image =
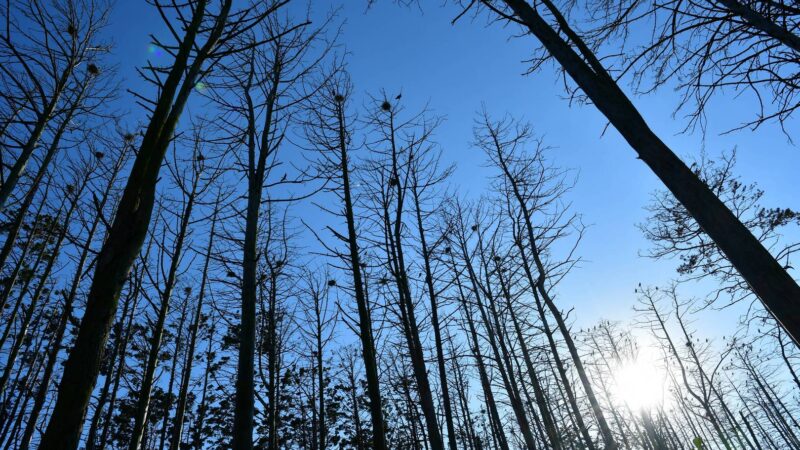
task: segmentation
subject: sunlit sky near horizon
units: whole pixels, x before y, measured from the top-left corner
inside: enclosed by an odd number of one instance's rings
[[[648,245],[635,225],[646,219],[645,205],[660,183],[623,140],[592,106],[570,105],[555,68],[549,64],[535,74],[523,75],[529,65],[524,62],[538,45],[534,37],[510,38],[514,31],[495,24],[487,26],[485,17],[464,18],[454,25],[449,24],[459,11],[452,5],[441,6],[441,2],[425,2],[424,10],[400,7],[387,0],[367,9],[365,0],[313,0],[314,14],[323,14],[337,7],[344,26],[339,42],[349,52],[348,65],[358,95],[378,94],[382,88],[391,94],[402,92],[406,110],[417,111],[427,104],[432,112],[445,118],[435,138],[443,148],[445,160],[458,164],[451,184],[460,195],[475,198],[487,190],[489,173],[482,153],[471,146],[473,121],[482,104],[496,117],[507,113],[532,123],[537,133],[554,149],[549,153],[556,166],[577,170],[579,178],[568,199],[590,227],[578,252],[586,260],[561,284],[557,301],[563,309],[575,308],[570,315],[581,328],[602,319],[627,320],[631,317],[637,283],[663,285],[675,276],[673,263],[658,262],[638,256]],[[708,133],[680,134],[687,121],[672,114],[680,96],[668,88],[633,100],[657,134],[685,160],[699,157],[702,148],[711,156],[736,148],[738,152],[738,172],[745,182],[757,182],[766,192],[765,205],[798,209],[800,152],[773,123],[753,131],[721,133],[753,117],[753,99],[747,95],[716,97],[708,109]],[[149,50],[149,33],[163,33],[163,26],[154,9],[137,0],[118,0],[111,19],[110,33],[115,46],[114,54],[126,87],[147,89],[133,70],[155,56]],[[724,334],[736,316],[736,311],[715,312],[706,333]],[[133,103],[131,94],[123,94],[119,106],[132,112],[131,117],[141,117],[142,111]],[[315,214],[307,203],[296,208],[294,215]],[[796,119],[786,127],[790,133],[798,128]]]

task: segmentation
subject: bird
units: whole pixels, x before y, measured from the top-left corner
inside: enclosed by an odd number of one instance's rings
[[[398,94],[395,98],[395,100],[400,100],[402,96],[401,92],[400,94]]]

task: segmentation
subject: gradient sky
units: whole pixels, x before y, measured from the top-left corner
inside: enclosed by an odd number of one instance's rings
[[[636,284],[666,284],[674,275],[674,264],[651,261],[637,255],[649,245],[635,226],[646,218],[644,208],[652,192],[661,184],[612,127],[603,133],[607,121],[591,106],[570,106],[554,67],[550,65],[532,75],[523,75],[529,66],[524,62],[538,45],[534,37],[511,38],[512,30],[494,24],[487,27],[485,17],[473,19],[467,16],[455,25],[449,24],[458,12],[453,6],[440,7],[441,2],[426,2],[425,10],[398,7],[390,1],[381,1],[367,11],[365,0],[313,0],[313,8],[320,14],[340,6],[339,16],[345,23],[340,42],[350,53],[348,65],[358,94],[402,92],[406,109],[413,112],[428,104],[434,113],[446,117],[436,136],[446,160],[458,163],[453,182],[460,194],[478,197],[487,187],[487,171],[482,153],[471,146],[473,120],[482,104],[496,117],[507,113],[530,122],[547,144],[556,148],[550,153],[555,165],[579,171],[579,180],[569,199],[590,227],[579,252],[586,262],[561,284],[558,302],[564,310],[573,306],[577,326],[587,326],[602,318],[622,321],[631,317]],[[738,172],[745,182],[756,182],[766,191],[765,205],[800,209],[798,179],[800,152],[774,125],[766,125],[754,132],[720,133],[753,117],[754,100],[746,95],[718,97],[708,106],[708,134],[680,134],[686,123],[681,117],[672,117],[679,96],[667,87],[654,94],[633,99],[655,132],[685,160],[699,156],[702,148],[711,156],[734,148],[738,149]],[[148,52],[149,33],[163,33],[162,24],[153,9],[136,0],[118,0],[110,29],[116,48],[115,55],[126,87],[137,88],[143,86],[133,70],[155,56]],[[724,333],[736,312],[716,313],[708,332]],[[136,117],[142,116],[126,93],[120,103]],[[797,119],[786,127],[790,133],[797,130]],[[303,216],[303,205],[294,213]]]

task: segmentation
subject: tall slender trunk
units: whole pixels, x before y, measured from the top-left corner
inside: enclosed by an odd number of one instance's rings
[[[171,400],[178,366],[183,345],[183,334],[191,292],[191,290],[187,290],[183,307],[177,328],[177,332],[172,364],[169,380],[167,387],[166,396],[167,401],[165,405],[158,445],[159,450],[163,450],[166,443],[169,418],[171,407]]]
[[[317,428],[318,430],[318,450],[325,450],[326,446],[327,436],[325,389],[324,362],[323,355],[324,348],[322,332],[324,331],[322,321],[321,313],[319,310],[316,315],[316,363],[318,368],[317,372],[318,396],[319,423]]]
[[[459,245],[473,293],[486,333],[486,337],[490,345],[510,403],[526,446],[530,450],[534,450],[536,446],[529,420],[520,396],[519,389],[514,379],[513,369],[510,365],[510,355],[504,341],[503,336],[498,335],[501,331],[498,317],[495,310],[492,315],[487,309],[482,298],[485,294],[490,307],[494,310],[494,297],[489,290],[489,286],[481,286],[478,276],[473,265],[467,248],[467,244],[463,236],[459,236]],[[482,246],[479,246],[478,252],[483,252]]]
[[[216,206],[211,221],[208,244],[206,249],[199,294],[196,302],[185,359],[175,414],[173,421],[173,427],[169,446],[169,450],[178,450],[180,447],[190,384],[198,331],[200,327],[202,319],[202,312],[204,304],[206,289],[208,282],[208,273],[213,249],[213,245],[216,229],[218,206]]]
[[[560,450],[561,446],[560,437],[554,421],[550,412],[544,391],[534,368],[533,363],[523,331],[513,306],[508,288],[499,267],[497,271],[506,303],[523,357],[530,380],[534,390],[534,394],[538,408],[543,420],[547,436],[553,449]]]
[[[364,289],[360,258],[355,223],[355,216],[350,187],[350,174],[344,115],[341,102],[337,107],[338,128],[343,200],[347,227],[347,241],[349,253],[349,265],[352,272],[353,283],[359,318],[359,335],[362,346],[362,354],[367,381],[367,389],[370,400],[370,411],[372,420],[373,436],[372,446],[376,450],[388,450],[385,432],[376,356],[371,317]]]
[[[559,350],[547,317],[546,312],[539,296],[538,292],[534,289],[533,294],[539,318],[553,358],[553,362],[555,365],[572,412],[571,416],[574,417],[575,422],[584,441],[589,449],[594,449],[594,443],[585,424],[581,411],[578,405],[572,385],[567,373],[560,355]],[[522,266],[528,281],[531,286],[535,285],[534,278],[523,246],[520,240],[516,240],[516,244],[522,260]]]
[[[124,356],[118,362],[110,392],[111,392],[108,402],[108,407],[102,421],[102,428],[97,448],[102,449],[106,448],[106,444],[110,436],[113,415],[115,411],[116,400],[119,394],[120,385],[126,372],[127,367],[126,358],[128,344],[130,343],[134,333],[133,325],[137,306],[140,297],[144,267],[136,274],[132,281],[133,286],[128,296],[132,302],[126,325],[122,326],[125,331],[123,339],[120,346],[119,354]],[[143,261],[147,260],[146,255]]]
[[[277,274],[271,270],[269,290],[267,294],[268,306],[266,310],[267,320],[267,362],[268,368],[267,395],[269,403],[267,407],[268,439],[267,450],[278,450],[280,441],[278,434],[280,427],[280,381],[281,361],[279,355],[279,348],[277,326],[277,297],[276,286]]]
[[[451,255],[452,268],[453,274],[458,290],[460,304],[467,322],[470,339],[470,346],[478,368],[480,380],[484,395],[486,406],[489,412],[489,417],[490,423],[501,450],[509,450],[510,448],[505,435],[500,417],[491,387],[491,383],[489,379],[479,344],[477,331],[473,319],[471,310],[467,302],[465,295],[456,266],[454,258]]]
[[[247,101],[248,124],[247,135],[247,149],[248,153],[247,178],[248,185],[242,265],[241,298],[242,303],[236,383],[236,394],[234,408],[234,417],[232,446],[233,450],[253,450],[253,440],[255,388],[254,384],[255,366],[257,299],[258,230],[261,204],[267,168],[267,160],[273,149],[275,111],[277,104],[282,73],[280,64],[274,64],[271,72],[270,87],[265,100],[265,108],[260,140],[257,135],[256,126],[257,116],[254,102],[250,94],[254,81],[256,62],[252,59],[244,95]],[[270,440],[277,438],[271,435]],[[270,450],[274,450],[270,443]]]
[[[384,206],[384,219],[387,237],[389,264],[397,285],[400,307],[406,318],[406,335],[409,352],[419,397],[420,406],[422,410],[430,445],[433,450],[445,450],[438,423],[427,371],[424,354],[418,328],[413,297],[410,290],[401,236],[406,192],[400,177],[397,157],[398,149],[395,140],[394,114],[390,111],[389,118],[391,153],[391,172],[390,177],[395,180],[394,187],[396,198],[394,216],[392,221],[388,208],[388,204]]]
[[[213,323],[208,334],[208,339],[206,351],[206,364],[203,377],[203,384],[201,396],[197,411],[197,418],[194,425],[194,429],[192,435],[192,447],[196,450],[203,448],[202,435],[208,408],[208,402],[207,397],[209,385],[209,379],[211,375],[213,360],[213,353],[212,349],[215,327]]]
[[[438,303],[436,292],[433,282],[433,275],[430,260],[430,254],[426,239],[416,179],[412,186],[412,192],[414,201],[416,221],[420,242],[425,273],[425,280],[430,302],[431,312],[431,325],[433,329],[440,384],[442,392],[442,401],[444,408],[445,419],[448,435],[449,450],[457,450],[456,432],[453,422],[452,404],[449,391],[441,333],[441,328],[439,320]]]
[[[123,308],[119,319],[115,325],[116,336],[112,348],[113,349],[108,362],[109,368],[95,406],[86,440],[86,450],[94,450],[97,446],[97,433],[100,426],[101,420],[104,416],[103,412],[110,395],[113,395],[112,388],[115,379],[114,375],[116,363],[124,364],[125,355],[123,349],[123,344],[126,338],[128,331],[124,329],[128,318],[132,303],[134,299],[132,294],[138,293],[136,289],[132,289],[123,302]],[[113,410],[113,407],[109,406],[109,410]]]

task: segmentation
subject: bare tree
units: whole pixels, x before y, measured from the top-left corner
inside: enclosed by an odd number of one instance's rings
[[[319,153],[320,170],[330,181],[329,189],[340,200],[342,211],[333,213],[344,218],[347,230],[345,234],[328,227],[335,238],[346,246],[345,251],[339,251],[331,246],[326,246],[327,250],[342,261],[345,269],[351,273],[353,294],[356,301],[358,316],[358,331],[366,375],[372,423],[372,444],[376,450],[388,450],[386,435],[372,317],[366,291],[364,270],[366,266],[360,249],[355,210],[356,199],[353,192],[351,153],[354,147],[352,126],[355,119],[348,107],[353,88],[345,72],[337,72],[308,109],[309,117],[306,121],[306,132],[312,148]]]
[[[589,99],[608,119],[637,153],[638,157],[653,171],[729,259],[768,309],[796,342],[800,342],[800,316],[793,313],[800,298],[800,286],[707,185],[656,135],[592,49],[571,25],[558,7],[550,0],[533,5],[524,0],[506,0],[499,2],[486,0],[481,2],[470,2],[468,8],[481,4],[501,21],[517,25],[540,41],[548,54],[555,59]]]
[[[86,112],[87,90],[91,91],[108,47],[100,42],[110,9],[110,4],[104,0],[42,0],[20,1],[6,1],[2,11],[5,29],[0,38],[0,81],[9,90],[3,89],[3,108],[13,112],[3,125],[3,152],[14,150],[17,154],[15,162],[4,176],[0,185],[0,211],[4,208],[15,189],[27,165],[51,122],[58,117],[62,123],[55,132],[54,143],[58,140],[66,125],[76,113]],[[40,167],[47,167],[51,158],[46,155]]]
[[[53,413],[39,449],[77,449],[82,424],[92,389],[96,381],[102,351],[117,308],[120,291],[145,238],[155,200],[155,187],[164,157],[183,109],[196,84],[219,59],[238,49],[231,44],[234,39],[258,23],[277,6],[267,7],[268,13],[259,8],[231,12],[232,0],[223,1],[219,10],[214,11],[207,0],[197,0],[188,4],[175,2],[168,6],[157,4],[159,10],[186,13],[177,16],[184,36],[177,35],[167,18],[167,24],[177,44],[154,43],[174,57],[173,66],[167,69],[150,66],[144,76],[160,87],[157,100],[148,103],[152,108],[152,114],[123,193],[107,239],[99,253],[92,284],[77,339],[66,363]]]

